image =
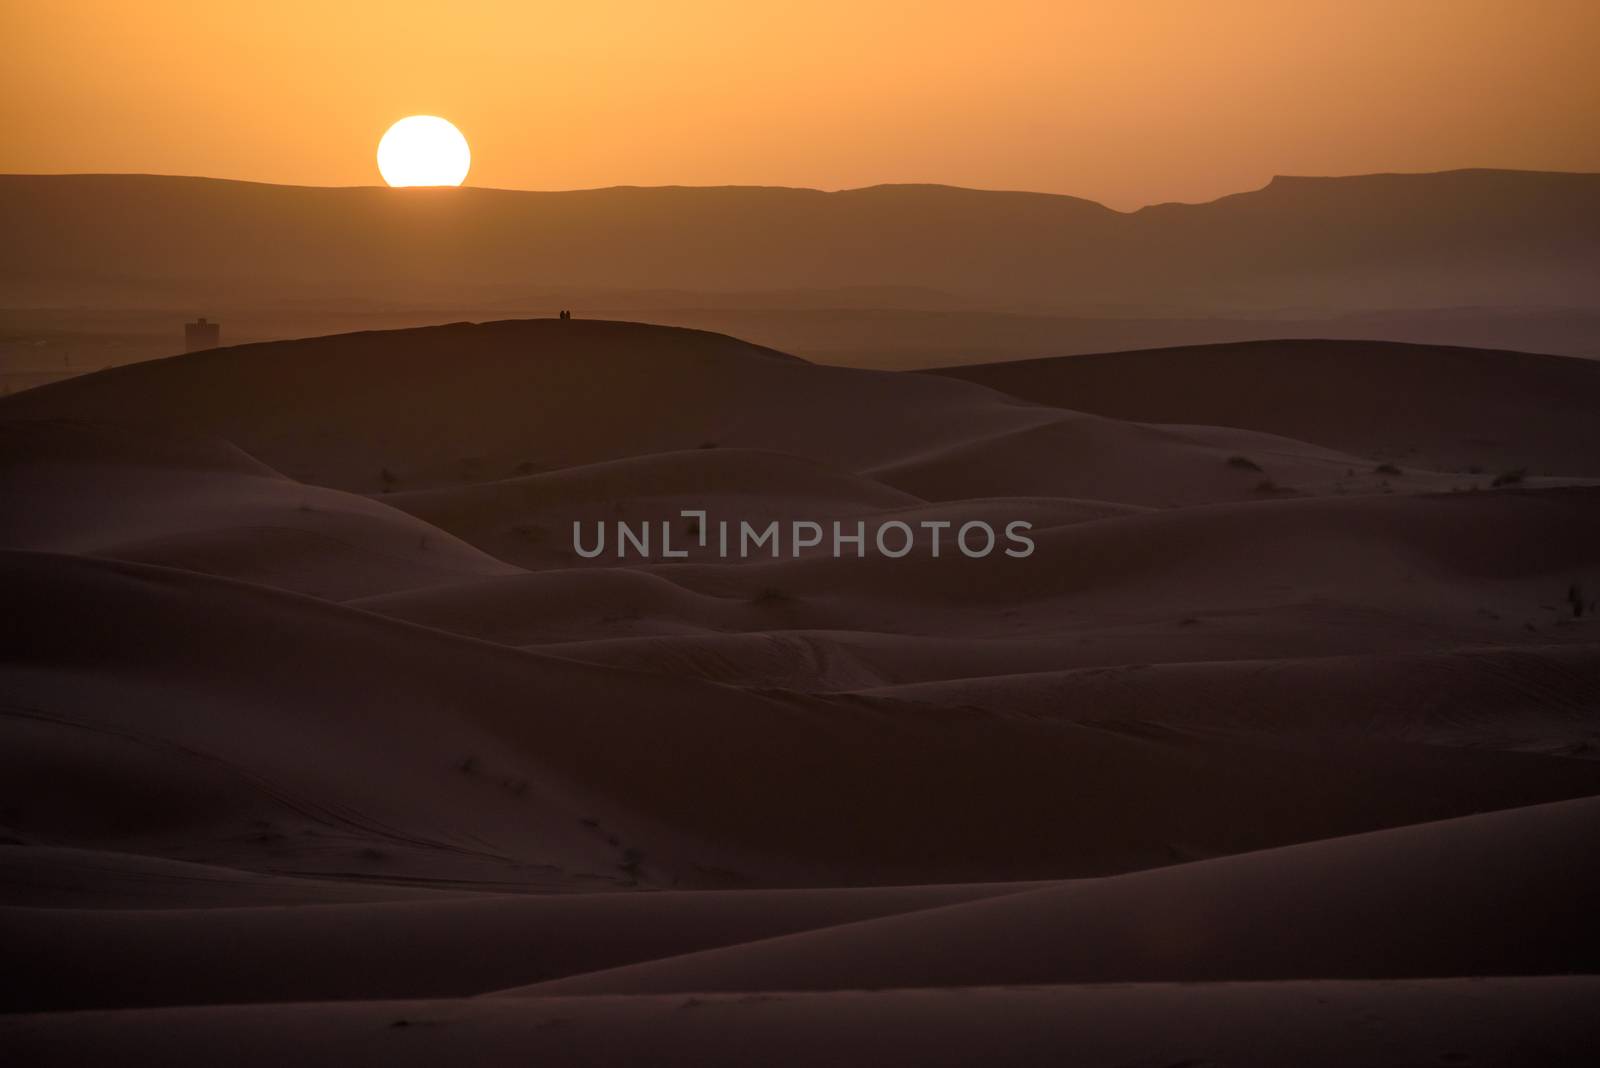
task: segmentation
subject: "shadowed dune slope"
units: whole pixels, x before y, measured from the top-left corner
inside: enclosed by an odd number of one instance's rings
[[[1434,823],[1095,880],[1083,880],[1022,894],[778,938],[551,982],[511,993],[540,995],[725,991],[872,989],[1049,983],[1423,977],[1592,973],[1600,971],[1600,921],[1590,903],[1600,886],[1600,859],[1592,845],[1600,828],[1600,797]]]
[[[1035,889],[1042,884],[1011,883],[844,889],[523,895],[464,894],[454,898],[355,904],[145,910],[0,908],[0,928],[12,967],[27,974],[28,982],[5,998],[4,1011],[59,1011],[84,1008],[473,995],[503,987],[817,928]],[[101,960],[93,970],[81,965],[91,955]]]
[[[1367,461],[1285,438],[1217,428],[1152,428],[1034,405],[955,378],[822,367],[713,333],[622,322],[525,320],[346,335],[219,349],[117,368],[0,398],[0,419],[144,420],[186,433],[223,438],[294,479],[359,492],[434,489],[652,454],[719,447],[784,453],[870,476],[910,495],[899,502],[977,496],[1057,496],[1156,505],[1253,498],[1264,474],[1228,466],[1231,453],[1256,450],[1266,477],[1319,492],[1378,486]],[[628,470],[604,466],[533,486],[560,495],[627,483]],[[701,466],[747,483],[729,467],[772,462],[751,459],[677,461],[679,482]],[[634,472],[670,475],[674,462],[657,461]],[[799,488],[817,488],[818,474],[790,473]],[[849,497],[891,493],[856,484]],[[1436,476],[1423,474],[1420,488],[1445,488]]]
[[[1021,559],[995,552],[981,559],[917,553],[898,560],[812,555],[793,560],[718,566],[698,564],[658,565],[653,571],[698,592],[724,594],[775,581],[803,602],[813,590],[820,603],[840,601],[922,613],[929,620],[938,614],[1070,597],[1091,605],[1098,596],[1127,608],[1158,596],[1170,609],[1189,599],[1219,605],[1250,603],[1270,593],[1365,595],[1380,603],[1419,603],[1438,596],[1499,592],[1523,583],[1558,601],[1570,582],[1600,579],[1600,486],[1417,496],[1378,496],[1217,505],[1130,515],[1036,531],[1034,552]]]
[[[1292,437],[1367,457],[1391,459],[1402,465],[1454,471],[1482,468],[1488,476],[1519,466],[1541,474],[1600,476],[1600,433],[1593,414],[1600,409],[1600,361],[1504,351],[1372,341],[1276,340],[1061,357],[941,369],[934,374],[982,384],[1036,403],[1134,421],[1239,427]]]
[[[118,368],[0,399],[0,418],[146,419],[226,439],[291,477],[341,488],[372,491],[509,477],[526,463],[538,471],[710,444],[784,451],[849,465],[896,458],[909,443],[933,441],[954,420],[997,429],[1047,417],[998,394],[949,380],[824,368],[717,334],[623,322],[523,320],[365,333],[219,349]]]
[[[237,1068],[277,1068],[284,1063],[341,1068],[356,1060],[402,1067],[462,1063],[486,1066],[629,1066],[665,1060],[714,1068],[743,1068],[755,1061],[778,1068],[808,1068],[820,1064],[867,1063],[886,1068],[1023,1068],[1040,1064],[1305,1066],[1309,1068],[1411,1068],[1425,1064],[1591,1066],[1597,1042],[1591,1008],[1600,993],[1600,977],[1574,976],[1403,981],[1152,984],[714,995],[398,1001],[188,1008],[0,1016],[0,1039],[27,1062],[50,1068],[124,1059],[129,1049],[163,1065],[212,1065],[220,1048]]]
[[[610,567],[477,579],[370,600],[375,609],[448,627],[450,616],[516,644],[547,621],[573,622],[591,605],[590,622],[626,617],[658,624],[660,633],[678,626],[721,630],[850,628],[929,636],[1016,637],[1149,618],[1173,620],[1190,610],[1280,609],[1299,604],[1348,604],[1408,613],[1444,625],[1526,641],[1524,621],[1555,624],[1570,585],[1600,589],[1600,486],[1421,496],[1382,496],[1228,504],[1126,515],[1033,531],[1031,556],[968,558],[946,546],[937,559],[925,551],[900,558],[809,553],[801,557],[722,563],[675,562],[627,569]],[[1588,619],[1562,627],[1580,638]]]
[[[1294,695],[1314,667],[1289,665],[1279,680],[1267,665],[1280,658],[1463,654],[1459,660],[1419,661],[1495,678],[1494,660],[1472,668],[1474,651],[1542,644],[1592,646],[1600,632],[1594,611],[1573,617],[1570,591],[1600,591],[1600,488],[1574,487],[1425,496],[1380,496],[1231,504],[1129,514],[1035,530],[1033,556],[969,559],[947,549],[937,560],[924,551],[902,559],[808,556],[792,559],[552,569],[524,575],[488,577],[363,598],[354,603],[374,612],[503,644],[545,649],[563,657],[747,686],[826,692],[1001,675],[1022,678],[915,692],[915,699],[1007,710],[1043,710],[1060,693],[1129,708],[1148,698],[1160,710],[1205,694],[1184,694],[1178,675],[1137,676],[1141,665],[1229,661],[1238,666],[1194,677],[1238,710],[1259,699],[1261,717]],[[1572,721],[1553,734],[1508,723],[1507,745],[1559,751],[1587,743],[1582,722]],[[1587,683],[1553,680],[1552,712],[1584,707]],[[1393,671],[1375,670],[1400,696],[1426,697]],[[1111,666],[1125,671],[1116,677],[1081,676],[1055,681],[1056,674]],[[1514,701],[1530,709],[1542,699],[1535,688]]]
[[[473,895],[471,887],[443,888],[403,885],[356,879],[320,879],[273,875],[208,864],[199,864],[107,850],[5,843],[0,849],[0,907],[63,909],[71,914],[90,909],[195,909],[439,899]]]
[[[1358,459],[1404,420],[1393,412],[1306,425],[1350,434],[1308,445],[1295,430],[1128,421],[1049,406],[955,378],[828,369],[716,335],[623,323],[533,320],[242,346],[127,367],[0,400],[0,938],[13,979],[0,1003],[0,1060],[34,1063],[551,1063],[1189,1064],[1590,1063],[1600,1037],[1588,1008],[1600,979],[1600,629],[1600,486],[1555,476],[1473,493],[1464,477]],[[678,513],[700,507],[727,521],[1033,522],[1031,555],[969,554],[948,525],[938,555],[928,529],[904,558],[876,548],[775,555],[574,559],[571,524],[666,522],[684,546],[710,531]],[[1417,433],[1452,457],[1467,420],[1505,439],[1557,381],[1531,363],[1526,395],[1470,368]],[[1532,447],[1589,455],[1575,416],[1555,403]],[[1466,354],[1515,379],[1530,356]],[[1322,363],[1343,398],[1372,386]]]
[[[1326,736],[1369,734],[1423,742],[1600,758],[1600,725],[1593,714],[1600,697],[1600,644],[1564,646],[1484,647],[1428,653],[1187,662],[1002,675],[883,687],[860,692],[940,705],[960,705],[1137,729],[1147,727],[1258,729]]]
[[[1139,424],[1058,410],[1056,421],[998,436],[959,439],[904,460],[871,468],[869,473],[882,482],[932,500],[955,500],[988,494],[998,485],[1011,494],[1084,498],[1155,507],[1174,507],[1229,500],[1268,499],[1280,495],[1390,492],[1396,482],[1408,490],[1446,490],[1462,486],[1460,477],[1424,471],[1382,480],[1371,463],[1348,454],[1273,435],[1222,427]]]
[[[462,538],[504,560],[535,569],[581,565],[587,562],[573,550],[573,525],[582,524],[586,545],[594,546],[597,525],[610,531],[600,566],[617,562],[614,523],[621,521],[636,530],[648,524],[650,550],[659,558],[664,546],[660,524],[670,524],[673,550],[699,554],[699,522],[683,518],[682,510],[699,510],[714,516],[735,516],[759,527],[771,522],[815,521],[925,506],[921,498],[810,459],[768,451],[728,448],[704,448],[688,451],[660,453],[480,483],[386,494],[383,501]]]
[[[220,440],[183,438],[120,424],[86,424],[49,421],[0,421],[0,529],[0,547],[92,555],[182,568],[337,599],[458,581],[468,577],[513,574],[517,569],[412,516],[365,497],[287,480]]]
[[[656,885],[897,883],[1096,874],[1600,791],[1600,764],[1558,758],[1356,739],[1311,748],[1270,733],[1172,732],[1156,736],[995,713],[862,698],[750,692],[688,679],[597,667],[477,642],[288,594],[163,569],[40,554],[0,553],[13,612],[4,621],[4,804],[13,838],[35,844],[109,849],[282,873],[346,872],[365,879],[459,880],[571,889],[640,882]]]
[[[1221,704],[1243,709],[1246,694],[1268,695],[1275,683],[1253,688],[1239,681],[1254,673],[1270,680],[1282,659],[1285,684],[1320,672],[1297,665],[1301,660],[1344,659],[1324,666],[1334,679],[1363,672],[1363,658],[1460,656],[1461,664],[1441,668],[1455,683],[1476,677],[1470,662],[1482,653],[1491,674],[1499,652],[1593,648],[1595,626],[1563,620],[1529,631],[1530,623],[1475,612],[1456,612],[1454,620],[1356,603],[1313,600],[1267,608],[1226,609],[1179,617],[1152,605],[1143,614],[1104,622],[1093,612],[1032,633],[1018,622],[1014,634],[904,634],[868,629],[779,629],[744,633],[696,632],[643,634],[630,622],[587,628],[636,632],[625,636],[529,642],[528,648],[585,662],[704,678],[732,685],[813,692],[866,691],[923,703],[993,705],[983,697],[988,679],[998,679],[993,701],[1015,701],[1014,711],[1030,711],[1050,705],[1052,694],[1085,684],[1085,695],[1127,689],[1107,697],[1108,708],[1121,708],[1146,695],[1161,709],[1182,696],[1163,687],[1177,681],[1170,675],[1141,676],[1157,665],[1225,665],[1192,681],[1219,686]],[[1575,682],[1559,662],[1553,668],[1552,717],[1530,719],[1525,726],[1565,724],[1552,734],[1527,733],[1509,717],[1504,747],[1585,755],[1593,731],[1565,716],[1573,699],[1581,720],[1596,698],[1586,682]],[[1489,685],[1485,695],[1531,711],[1543,701],[1538,688],[1519,696],[1514,672],[1507,686]],[[1396,685],[1395,699],[1418,691],[1377,663],[1375,682]],[[1261,711],[1264,717],[1294,696],[1277,692]],[[1071,675],[1100,671],[1108,677],[1089,684]],[[1488,743],[1495,729],[1486,722],[1478,735]],[[1193,694],[1196,707],[1210,701],[1209,692]],[[1556,615],[1558,605],[1547,605],[1543,616]]]

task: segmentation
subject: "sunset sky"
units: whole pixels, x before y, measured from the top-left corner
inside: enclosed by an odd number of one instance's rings
[[[1592,0],[1158,3],[989,2],[779,3],[64,3],[0,0],[5,59],[0,75],[0,172],[165,172],[312,185],[379,184],[374,148],[389,123],[414,112],[446,116],[470,139],[474,159],[468,185],[536,189],[672,184],[760,184],[843,188],[887,182],[927,182],[1072,193],[1126,209],[1161,200],[1201,200],[1261,185],[1274,174],[1338,174],[1485,167],[1600,171],[1600,4]]]

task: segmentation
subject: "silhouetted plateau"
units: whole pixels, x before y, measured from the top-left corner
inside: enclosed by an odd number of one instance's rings
[[[1262,188],[1202,204],[1161,204],[1125,214],[1070,196],[907,185],[828,192],[786,188],[617,188],[562,192],[456,189],[310,188],[152,175],[0,175],[0,365],[11,377],[0,389],[180,350],[179,323],[202,313],[223,322],[225,343],[548,313],[572,306],[584,317],[643,319],[736,334],[825,362],[897,369],[1148,347],[1290,337],[1377,339],[1600,356],[1600,175],[1477,170],[1332,178],[1278,177]]]

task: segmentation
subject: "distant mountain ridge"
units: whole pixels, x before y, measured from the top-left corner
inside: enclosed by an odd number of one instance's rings
[[[149,175],[0,175],[0,305],[18,307],[72,301],[208,300],[247,291],[261,301],[354,298],[450,301],[488,299],[553,287],[721,291],[862,287],[923,287],[968,300],[1055,307],[1114,306],[1212,311],[1287,308],[1320,310],[1483,305],[1593,307],[1600,300],[1600,174],[1468,170],[1333,178],[1277,178],[1261,189],[1202,204],[1162,204],[1126,214],[1071,196],[894,184],[835,192],[773,187],[627,187],[565,192],[456,189],[313,188]]]

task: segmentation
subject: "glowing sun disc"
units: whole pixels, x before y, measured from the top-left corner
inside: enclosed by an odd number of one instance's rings
[[[464,181],[471,164],[471,153],[466,139],[452,123],[436,116],[414,115],[395,122],[382,137],[377,148],[377,164],[383,179],[392,187],[427,186],[458,186]]]

